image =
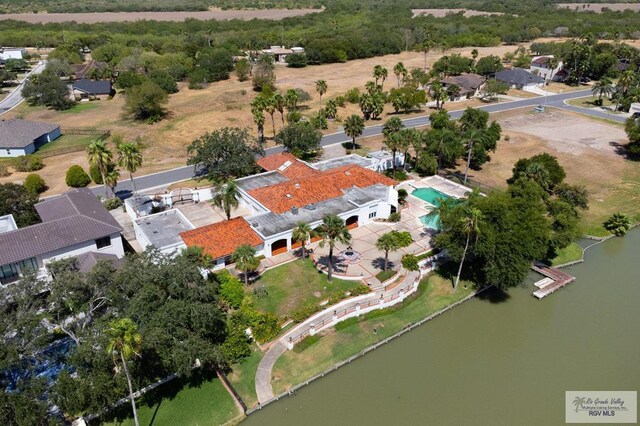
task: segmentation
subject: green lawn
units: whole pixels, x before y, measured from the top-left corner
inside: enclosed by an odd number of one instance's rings
[[[567,101],[568,104],[579,107],[586,108],[595,108],[594,101],[598,99],[598,97],[591,96],[589,97],[574,99]],[[614,107],[615,103],[610,100],[603,97],[603,102],[602,107]]]
[[[144,395],[137,403],[140,424],[146,426],[156,426],[191,425],[195,426],[216,425],[221,425],[234,420],[239,421],[242,414],[231,397],[215,374],[211,376],[195,378],[189,382],[178,379],[172,381]],[[113,425],[134,425],[130,403],[127,402],[101,419],[100,424]]]
[[[231,365],[232,372],[226,375],[233,387],[248,407],[254,406],[258,403],[255,387],[255,377],[258,365],[264,354],[256,347],[252,345],[252,354],[247,358],[243,360],[240,364]]]
[[[408,325],[416,322],[467,296],[473,291],[470,286],[465,290],[464,285],[469,283],[462,281],[454,293],[451,280],[435,274],[423,279],[420,285],[418,295],[411,297],[397,307],[364,315],[362,320],[329,334],[323,336],[320,340],[301,352],[289,351],[279,358],[274,367],[272,382],[276,395],[305,380],[358,353],[367,347],[396,333]]]
[[[260,311],[273,313],[282,317],[288,317],[292,313],[310,304],[323,301],[335,293],[341,291],[347,291],[360,285],[362,281],[347,281],[335,279],[329,282],[326,275],[317,270],[311,260],[297,260],[277,267],[265,272],[257,282],[253,284],[252,288],[263,286],[267,292],[260,292],[260,296],[249,290],[254,306]]]
[[[80,102],[76,103],[73,107],[67,110],[59,111],[64,114],[77,113],[97,108],[99,105],[99,101],[95,101],[91,102]]]
[[[555,266],[564,264],[582,259],[582,249],[579,245],[574,242],[565,248],[560,250],[559,251],[554,259],[552,259],[552,266]]]
[[[46,144],[36,151],[36,154],[57,150],[70,147],[87,146],[96,139],[96,135],[73,135],[63,134],[62,136],[55,140]]]

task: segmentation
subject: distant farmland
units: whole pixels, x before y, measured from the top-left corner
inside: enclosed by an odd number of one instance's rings
[[[598,4],[590,3],[559,3],[556,7],[562,8],[566,8],[571,10],[584,11],[592,11],[597,13],[601,13],[603,8],[607,8],[613,11],[623,11],[628,9],[636,12],[640,11],[640,3],[596,3]]]
[[[438,18],[444,17],[448,14],[454,14],[458,13],[463,12],[465,17],[474,16],[482,16],[499,15],[503,15],[503,13],[497,12],[490,12],[467,9],[412,9],[413,17],[424,15],[431,15]]]
[[[16,20],[31,23],[57,23],[74,21],[80,23],[119,22],[144,20],[167,21],[183,21],[187,19],[210,20],[224,20],[239,19],[243,20],[262,19],[278,20],[289,17],[293,17],[320,12],[324,9],[259,9],[255,10],[220,10],[173,12],[112,12],[90,13],[34,13],[0,14],[0,20]]]

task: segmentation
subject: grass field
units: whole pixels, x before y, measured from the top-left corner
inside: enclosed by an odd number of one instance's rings
[[[87,146],[97,138],[93,135],[75,135],[63,134],[62,136],[55,140],[46,144],[37,150],[36,154],[40,153],[40,154],[71,147],[80,147]]]
[[[552,261],[552,266],[560,265],[579,260],[583,258],[583,250],[579,245],[574,242],[565,248],[558,252],[556,257]]]
[[[422,319],[469,295],[473,291],[470,286],[465,290],[464,285],[470,283],[462,281],[457,290],[453,292],[452,281],[440,275],[435,274],[426,278],[421,282],[418,295],[409,298],[396,308],[373,312],[363,316],[363,320],[349,326],[325,335],[317,342],[300,353],[289,351],[279,358],[274,367],[272,382],[274,392],[278,394],[305,380],[358,353],[367,347],[396,333],[406,326]],[[386,315],[378,316],[380,312]]]
[[[188,426],[222,425],[235,419],[239,420],[243,415],[219,379],[213,374],[205,377],[195,377],[190,381],[176,379],[144,395],[137,403],[140,425],[167,426],[175,425]],[[113,425],[134,425],[130,404],[127,402],[118,409],[101,419],[100,424]]]
[[[99,107],[99,101],[95,101],[91,102],[80,102],[76,103],[71,109],[61,111],[62,114],[70,114],[77,113],[94,109]]]
[[[252,346],[252,354],[240,363],[232,366],[232,372],[226,375],[227,377],[232,384],[233,387],[248,407],[256,405],[258,401],[255,388],[255,378],[259,362],[262,358],[263,354],[257,347]]]
[[[297,260],[265,272],[253,286],[264,286],[267,291],[267,296],[258,297],[252,292],[251,296],[257,309],[266,312],[270,312],[280,316],[285,317],[298,310],[312,303],[318,303],[329,297],[336,292],[348,290],[361,285],[361,281],[345,281],[334,278],[330,283],[326,275],[317,270],[309,259],[304,261]]]
[[[574,99],[567,101],[568,104],[579,107],[588,108],[593,108],[597,106],[593,103],[599,98],[594,96],[589,97]],[[603,102],[602,107],[614,107],[615,103],[608,99],[603,97],[602,100]]]

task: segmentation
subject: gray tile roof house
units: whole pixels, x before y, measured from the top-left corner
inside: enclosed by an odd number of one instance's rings
[[[75,91],[79,91],[87,94],[93,96],[106,95],[110,95],[112,90],[112,86],[110,80],[96,80],[80,79],[72,84],[72,89]]]
[[[59,132],[60,126],[56,124],[15,119],[0,121],[0,148],[25,148],[34,143],[42,137],[51,133]]]
[[[542,84],[546,81],[543,78],[535,75],[526,70],[519,68],[515,68],[511,69],[505,69],[494,74],[495,79],[506,83],[510,86],[514,86],[518,88],[521,88],[525,86]]]
[[[41,218],[42,223],[37,224],[0,234],[0,265],[6,265],[54,252],[88,241],[92,241],[122,232],[121,227],[90,190],[85,188],[78,188],[61,195],[43,201],[35,205],[37,211]]]

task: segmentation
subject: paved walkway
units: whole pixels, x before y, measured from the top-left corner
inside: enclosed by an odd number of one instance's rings
[[[396,304],[414,290],[412,288],[420,277],[420,272],[408,272],[402,283],[388,290],[380,290],[364,295],[345,300],[318,313],[291,329],[270,348],[260,362],[256,374],[256,391],[259,403],[264,404],[275,397],[271,384],[272,370],[277,360],[287,349],[290,342],[296,343],[308,336],[334,325],[335,323],[352,316],[361,309],[367,311]]]

